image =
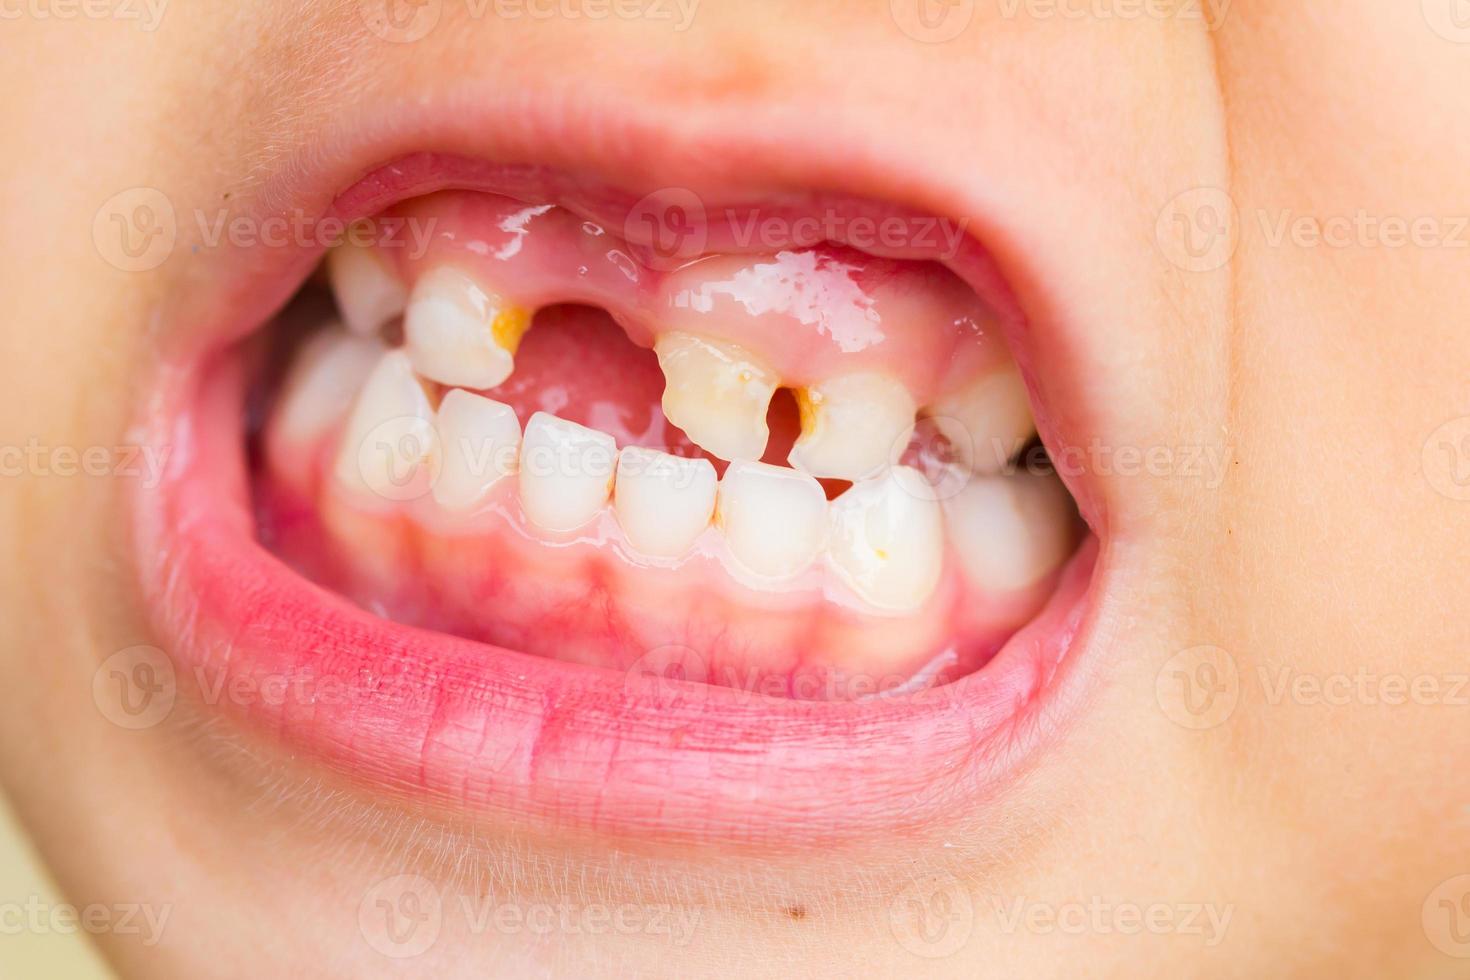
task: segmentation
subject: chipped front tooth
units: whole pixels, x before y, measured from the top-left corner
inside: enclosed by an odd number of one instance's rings
[[[548,531],[566,532],[578,529],[593,519],[607,502],[612,486],[618,452],[613,436],[539,411],[527,423],[522,447],[519,478],[522,508],[531,522]]]
[[[874,476],[901,456],[914,429],[916,403],[901,382],[882,373],[868,372],[836,377],[796,392],[801,416],[801,433],[788,456],[791,465],[817,477],[856,480]]]
[[[346,416],[369,374],[384,354],[385,348],[377,338],[352,335],[338,326],[331,326],[310,338],[295,357],[283,386],[271,427],[271,438],[284,446],[305,447],[313,444]]]
[[[859,596],[876,607],[895,612],[913,612],[920,608],[937,587],[942,570],[944,547],[943,519],[933,489],[921,472],[906,466],[894,466],[879,478],[858,483],[831,502],[832,531],[828,551],[834,570]]]
[[[709,453],[726,460],[757,460],[764,452],[769,434],[766,420],[770,402],[779,383],[773,373],[748,352],[736,345],[679,332],[660,335],[654,347],[667,382],[661,403],[665,416]]]
[[[961,492],[943,502],[951,539],[969,580],[976,587],[995,594],[1031,586],[1063,563],[1070,553],[1074,542],[1074,509],[1069,493],[1055,476],[1020,472],[1013,474],[977,477],[969,482]]]
[[[958,461],[974,473],[998,474],[1036,432],[1024,383],[1014,363],[1007,365],[939,399],[924,410],[953,448]]]
[[[501,480],[515,472],[522,430],[513,409],[509,406],[461,389],[453,389],[445,396],[438,411],[438,427],[443,465],[432,491],[433,498],[440,507],[449,512],[466,512],[483,503]]]
[[[632,547],[643,554],[661,558],[678,558],[687,553],[710,522],[714,511],[718,479],[714,468],[708,459],[678,457],[664,452],[638,447],[627,447],[619,455],[614,492],[614,507],[618,520]]]
[[[716,518],[723,529],[730,552],[741,565],[760,576],[779,579],[794,576],[812,564],[825,542],[828,514],[825,494],[820,484],[809,475],[754,461],[732,461],[719,486]]]
[[[354,333],[364,336],[374,335],[386,324],[404,312],[407,296],[405,286],[373,247],[345,243],[330,250],[326,260],[329,278],[339,311],[349,329]]]
[[[424,376],[446,385],[485,389],[499,385],[513,372],[515,351],[530,324],[531,312],[511,304],[462,271],[445,265],[427,272],[417,281],[409,299],[404,323],[405,343],[416,370]]]
[[[420,379],[415,375],[404,351],[394,350],[383,355],[366,380],[347,423],[336,463],[336,476],[345,486],[369,492],[385,500],[408,500],[424,495],[437,473],[439,458],[434,410]]]

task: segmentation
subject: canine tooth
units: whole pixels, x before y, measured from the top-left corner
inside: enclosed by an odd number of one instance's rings
[[[365,336],[373,335],[391,320],[404,312],[407,296],[405,286],[372,247],[344,243],[332,249],[327,256],[327,269],[337,306],[347,327],[354,333]]]
[[[515,352],[530,323],[531,313],[506,301],[457,268],[442,266],[427,272],[417,281],[409,299],[404,323],[405,343],[417,372],[442,384],[484,389],[499,385],[513,372]]]
[[[438,466],[438,444],[434,411],[420,379],[415,375],[404,351],[392,350],[383,355],[366,380],[347,423],[336,464],[336,475],[344,485],[369,492],[387,500],[406,500],[421,496],[432,482]]]
[[[654,348],[667,382],[661,402],[665,416],[697,444],[714,455],[727,460],[758,460],[765,450],[769,434],[766,417],[779,380],[750,353],[736,345],[674,331],[658,337]]]
[[[1001,472],[1020,447],[1034,435],[1035,428],[1024,383],[1014,363],[1008,365],[941,398],[924,410],[939,431],[951,444],[959,461],[972,472],[992,474]]]
[[[728,468],[718,490],[717,520],[724,531],[729,549],[739,563],[756,574],[770,578],[786,578],[802,572],[818,555],[825,542],[827,522],[827,502],[821,486],[813,477],[799,472],[754,461],[733,461]]]
[[[858,483],[831,502],[832,531],[828,551],[837,574],[859,595],[874,606],[891,611],[911,612],[919,609],[937,587],[943,564],[944,542],[941,509],[927,480],[918,470],[897,465],[880,477]]]
[[[1053,476],[1020,472],[1013,474],[976,477],[943,505],[951,536],[967,576],[975,586],[990,592],[1012,591],[1034,584],[1060,565],[1070,553],[1074,540],[1073,504],[1063,484]]]
[[[271,425],[272,438],[292,447],[310,445],[341,421],[351,409],[356,395],[386,350],[377,338],[354,335],[334,325],[309,338],[296,356],[281,390],[279,405]]]
[[[452,512],[467,512],[482,503],[502,479],[515,472],[522,428],[511,406],[459,389],[453,389],[442,400],[438,414],[438,426],[443,464],[431,493],[439,507]]]
[[[909,392],[899,381],[883,374],[865,372],[836,377],[796,392],[801,416],[801,432],[788,457],[792,466],[818,477],[854,480],[872,477],[901,455],[913,431],[917,406]]]
[[[529,520],[543,529],[558,532],[572,531],[591,521],[606,503],[611,492],[617,457],[616,443],[611,435],[539,411],[527,422],[522,449],[519,482],[522,506]]]
[[[629,447],[622,450],[618,461],[614,492],[614,510],[632,548],[646,555],[663,558],[677,558],[687,553],[710,522],[714,510],[718,479],[714,468],[708,459],[681,457],[640,447]]]

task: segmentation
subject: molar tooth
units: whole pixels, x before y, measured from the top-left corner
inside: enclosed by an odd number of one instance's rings
[[[499,385],[513,372],[515,351],[530,324],[531,313],[506,301],[462,271],[445,265],[428,271],[417,281],[409,299],[404,323],[405,343],[416,370],[424,376],[446,385],[485,389]]]
[[[448,512],[467,512],[486,500],[495,486],[505,477],[515,472],[521,436],[521,427],[513,409],[509,406],[461,389],[453,389],[445,396],[439,408],[438,423],[443,465],[432,492],[435,503]]]
[[[861,597],[876,607],[895,612],[912,612],[920,609],[939,583],[943,563],[944,541],[942,513],[931,486],[920,472],[907,466],[894,466],[879,478],[858,483],[831,502],[832,533],[828,551],[837,574]]]
[[[809,475],[759,462],[737,460],[729,465],[718,490],[717,520],[723,528],[730,551],[741,565],[761,576],[778,579],[794,576],[809,566],[825,543],[828,515],[825,495],[820,484]]]
[[[788,457],[792,466],[818,477],[856,480],[871,477],[898,459],[907,445],[914,428],[916,405],[912,396],[899,381],[881,373],[865,372],[836,377],[796,392],[801,414],[801,432]]]
[[[1063,484],[1054,476],[1020,472],[1013,474],[977,477],[969,482],[961,492],[943,503],[949,531],[966,574],[973,585],[993,594],[1031,586],[1059,566],[1070,554],[1074,540],[1073,503]]]
[[[439,460],[435,413],[421,380],[415,375],[404,351],[394,350],[384,354],[366,380],[344,430],[335,470],[338,480],[349,487],[364,490],[386,500],[406,501],[423,495],[436,475]]]
[[[332,249],[327,256],[327,270],[338,308],[346,325],[353,333],[364,336],[374,335],[387,323],[404,312],[408,294],[402,282],[373,247],[344,243]]]
[[[705,450],[725,460],[756,460],[764,453],[769,434],[766,419],[771,399],[779,383],[777,378],[749,352],[734,344],[701,338],[687,333],[675,332],[659,336],[654,347],[667,382],[662,401],[665,416]]]
[[[1034,435],[1035,430],[1024,383],[1013,362],[942,397],[924,410],[939,431],[953,446],[958,461],[973,472],[991,475],[1001,472],[1020,447]]]
[[[687,553],[710,522],[714,509],[718,482],[715,469],[708,459],[679,457],[659,451],[629,446],[621,452],[618,462],[614,494],[615,513],[632,547],[643,554],[661,558],[678,558]]]
[[[519,482],[522,507],[531,522],[548,531],[567,532],[578,529],[593,519],[607,502],[611,491],[618,452],[613,436],[539,411],[527,422],[522,449]]]

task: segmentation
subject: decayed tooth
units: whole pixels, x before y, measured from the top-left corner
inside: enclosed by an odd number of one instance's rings
[[[463,271],[443,265],[426,273],[415,283],[404,320],[405,343],[417,372],[442,384],[482,389],[496,387],[512,374],[514,354],[531,321],[530,312],[511,303],[485,287]]]
[[[1032,417],[1024,383],[1014,363],[1008,365],[941,398],[924,410],[939,431],[953,446],[958,461],[974,472],[987,474],[1000,473],[1016,452],[1035,434],[1035,424]]]
[[[820,484],[809,475],[759,462],[735,461],[727,469],[718,490],[717,518],[732,554],[740,564],[760,576],[777,579],[791,577],[806,569],[819,554],[825,542],[828,515],[826,498]]]
[[[658,338],[654,348],[667,382],[661,403],[666,417],[705,450],[725,460],[757,460],[764,452],[769,434],[766,420],[770,402],[779,383],[771,371],[740,346],[674,331]]]
[[[296,356],[281,390],[279,405],[271,424],[272,439],[293,447],[310,445],[341,421],[351,408],[366,379],[385,351],[381,342],[372,337],[355,336],[334,325],[311,337]]]
[[[907,389],[895,379],[879,373],[857,373],[838,377],[796,392],[801,416],[801,432],[788,457],[792,466],[818,477],[856,480],[876,476],[884,467],[896,461],[906,447],[914,427],[916,404]]]
[[[1010,591],[1034,584],[1060,565],[1070,554],[1074,540],[1073,504],[1063,484],[1054,476],[1020,472],[1013,474],[973,478],[960,493],[942,503],[951,537],[971,584],[988,592]]]
[[[407,296],[405,286],[373,247],[345,243],[332,249],[327,256],[327,269],[338,309],[349,329],[354,333],[365,336],[374,334],[390,321],[404,312]]]
[[[522,429],[511,406],[459,389],[454,389],[445,396],[438,411],[438,426],[443,464],[432,491],[435,502],[446,511],[463,512],[471,510],[486,500],[496,485],[516,470]]]
[[[941,576],[944,547],[943,518],[932,488],[921,472],[906,466],[895,466],[880,477],[858,483],[831,502],[832,533],[828,549],[834,570],[861,597],[880,609],[909,613],[920,608],[933,592]]]
[[[576,530],[592,520],[607,502],[612,487],[617,455],[616,443],[612,436],[539,411],[527,422],[521,455],[519,481],[522,507],[531,522],[546,530],[560,532]]]
[[[424,494],[437,474],[439,455],[434,411],[420,379],[415,375],[404,351],[394,350],[383,355],[366,380],[347,423],[336,464],[336,476],[344,485],[369,492],[385,500],[409,500]]]
[[[677,558],[687,553],[710,522],[714,510],[718,480],[710,460],[686,458],[639,447],[629,447],[622,450],[618,462],[614,493],[614,507],[618,520],[632,547],[645,555],[662,558]]]

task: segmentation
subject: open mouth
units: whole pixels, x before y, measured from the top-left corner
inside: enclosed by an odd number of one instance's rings
[[[180,357],[146,424],[176,460],[162,493],[139,497],[144,584],[174,653],[217,691],[223,677],[289,692],[284,698],[251,698],[244,719],[377,789],[523,818],[656,836],[811,840],[923,824],[962,793],[984,793],[1018,764],[1082,631],[1099,574],[1099,543],[1047,461],[1045,416],[1018,368],[1016,310],[985,276],[985,252],[956,225],[875,202],[791,194],[725,208],[683,192],[648,196],[541,169],[472,166],[476,180],[424,181],[444,160],[418,156],[376,171],[332,205],[349,230],[310,270],[293,265],[297,291],[264,322],[237,326]]]

